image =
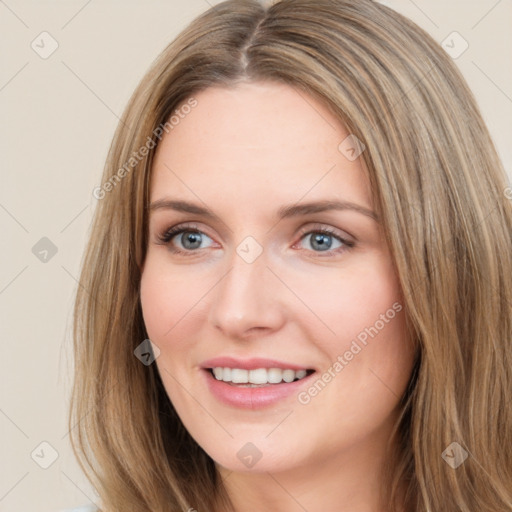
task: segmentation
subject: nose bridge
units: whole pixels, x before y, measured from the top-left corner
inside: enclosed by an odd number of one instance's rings
[[[246,332],[256,327],[273,329],[277,327],[281,319],[281,312],[277,305],[276,287],[270,281],[275,278],[267,267],[268,263],[267,254],[260,245],[256,246],[253,240],[246,239],[233,251],[229,263],[229,269],[216,287],[216,293],[210,311],[210,320],[214,326],[224,331],[226,335],[237,337],[243,337]]]

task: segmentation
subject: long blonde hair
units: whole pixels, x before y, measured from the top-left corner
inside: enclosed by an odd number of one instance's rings
[[[167,397],[155,365],[145,366],[133,352],[147,336],[141,314],[139,288],[147,241],[148,186],[155,148],[163,132],[172,130],[171,116],[178,116],[180,105],[193,105],[194,94],[213,85],[230,87],[241,81],[278,81],[321,100],[367,148],[361,155],[368,170],[375,205],[380,215],[402,289],[410,334],[417,348],[417,357],[395,432],[400,452],[390,453],[383,492],[390,511],[442,512],[512,511],[512,289],[512,205],[505,195],[506,176],[473,97],[455,65],[431,37],[409,20],[372,0],[283,0],[266,7],[253,0],[231,0],[216,5],[197,18],[162,52],[136,89],[117,128],[104,171],[102,186],[95,191],[98,202],[76,297],[74,333],[75,376],[69,421],[73,449],[108,512],[164,512],[185,510],[227,510],[231,507],[212,460],[188,434]],[[457,468],[446,461],[455,451],[468,457]],[[397,490],[405,485],[405,497]]]

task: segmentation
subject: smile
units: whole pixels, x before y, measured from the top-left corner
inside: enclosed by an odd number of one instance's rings
[[[275,368],[260,368],[248,370],[248,369],[224,367],[215,367],[209,369],[216,380],[221,381],[235,385],[247,385],[244,387],[255,387],[265,385],[274,384],[289,383],[300,380],[313,372],[313,370],[299,370]]]

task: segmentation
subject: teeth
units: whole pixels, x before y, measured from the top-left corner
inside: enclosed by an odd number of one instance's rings
[[[295,371],[291,370],[284,370],[283,373],[283,380],[288,383],[293,381],[295,377]]]
[[[248,379],[248,383],[249,382],[253,384],[264,384],[268,383],[267,369],[260,368],[262,369],[254,369],[249,371]]]
[[[267,371],[267,382],[270,383],[274,384],[279,383],[282,381],[282,369],[273,368],[268,370]]]
[[[287,383],[304,378],[307,374],[306,370],[295,371],[290,369],[286,369],[272,368],[268,369],[262,368],[250,370],[222,367],[216,367],[212,369],[215,379],[226,382],[231,382],[237,384],[277,384],[283,381]]]
[[[248,381],[249,375],[249,371],[247,370],[233,368],[235,369],[231,369],[231,381],[234,383],[247,383]]]

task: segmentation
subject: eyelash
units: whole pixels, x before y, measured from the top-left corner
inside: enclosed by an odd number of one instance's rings
[[[169,228],[160,235],[157,235],[159,244],[168,245],[171,252],[188,256],[193,256],[193,252],[199,252],[199,249],[185,251],[171,246],[170,243],[173,238],[182,233],[187,232],[196,233],[208,236],[194,225],[180,225]],[[316,229],[302,230],[300,234],[300,241],[307,235],[320,233],[331,236],[335,238],[342,243],[344,247],[340,247],[336,249],[331,249],[324,251],[311,251],[320,255],[324,253],[328,254],[344,252],[354,247],[356,243],[345,239],[336,234],[334,231],[328,228],[318,228]]]

